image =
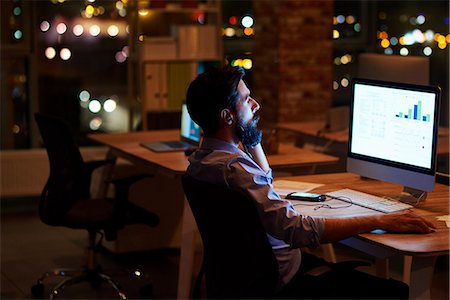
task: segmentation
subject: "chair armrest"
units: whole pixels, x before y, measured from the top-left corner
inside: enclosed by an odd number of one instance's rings
[[[110,183],[114,185],[116,190],[115,197],[118,201],[125,200],[128,198],[128,193],[131,186],[132,185],[137,182],[145,178],[149,178],[154,177],[153,175],[144,173],[143,174],[133,175],[135,176],[130,176],[122,178],[117,178],[105,180],[105,183]]]
[[[115,161],[110,159],[107,159],[103,160],[96,160],[85,162],[85,166],[89,174],[92,174],[93,171],[98,168],[108,164],[115,164]]]

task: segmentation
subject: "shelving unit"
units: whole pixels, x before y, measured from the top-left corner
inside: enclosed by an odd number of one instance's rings
[[[135,25],[133,35],[131,32],[135,63],[132,72],[136,79],[128,78],[135,86],[130,89],[135,91],[131,99],[137,99],[137,105],[131,110],[134,118],[138,117],[142,121],[142,129],[149,129],[147,115],[148,111],[170,111],[179,110],[184,99],[187,87],[190,82],[207,64],[222,64],[223,53],[221,0],[195,1],[151,1],[147,3],[137,2],[134,13]]]

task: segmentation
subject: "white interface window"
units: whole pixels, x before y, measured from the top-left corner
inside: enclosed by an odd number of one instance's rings
[[[186,103],[182,105],[181,122],[181,135],[184,137],[194,140],[198,142],[200,139],[200,128],[191,118],[187,109]]]
[[[434,93],[396,89],[387,87],[371,86],[363,84],[355,84],[354,97],[351,152],[372,157],[393,161],[431,169],[434,115],[434,111],[436,98]]]

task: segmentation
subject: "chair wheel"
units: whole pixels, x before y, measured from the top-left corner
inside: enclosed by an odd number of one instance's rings
[[[139,293],[142,299],[151,299],[153,296],[153,288],[151,284],[146,284],[139,289]]]
[[[42,298],[44,295],[44,287],[43,283],[39,282],[38,283],[32,286],[31,289],[31,293],[34,298]]]

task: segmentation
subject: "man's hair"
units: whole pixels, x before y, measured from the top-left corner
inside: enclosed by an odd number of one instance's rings
[[[203,130],[205,134],[210,134],[216,132],[219,128],[220,112],[226,108],[235,111],[237,101],[239,100],[240,95],[238,91],[238,84],[245,74],[244,70],[239,67],[234,67],[226,66],[221,68],[212,68],[196,77],[191,83],[188,88],[186,98],[187,107],[191,117]]]

